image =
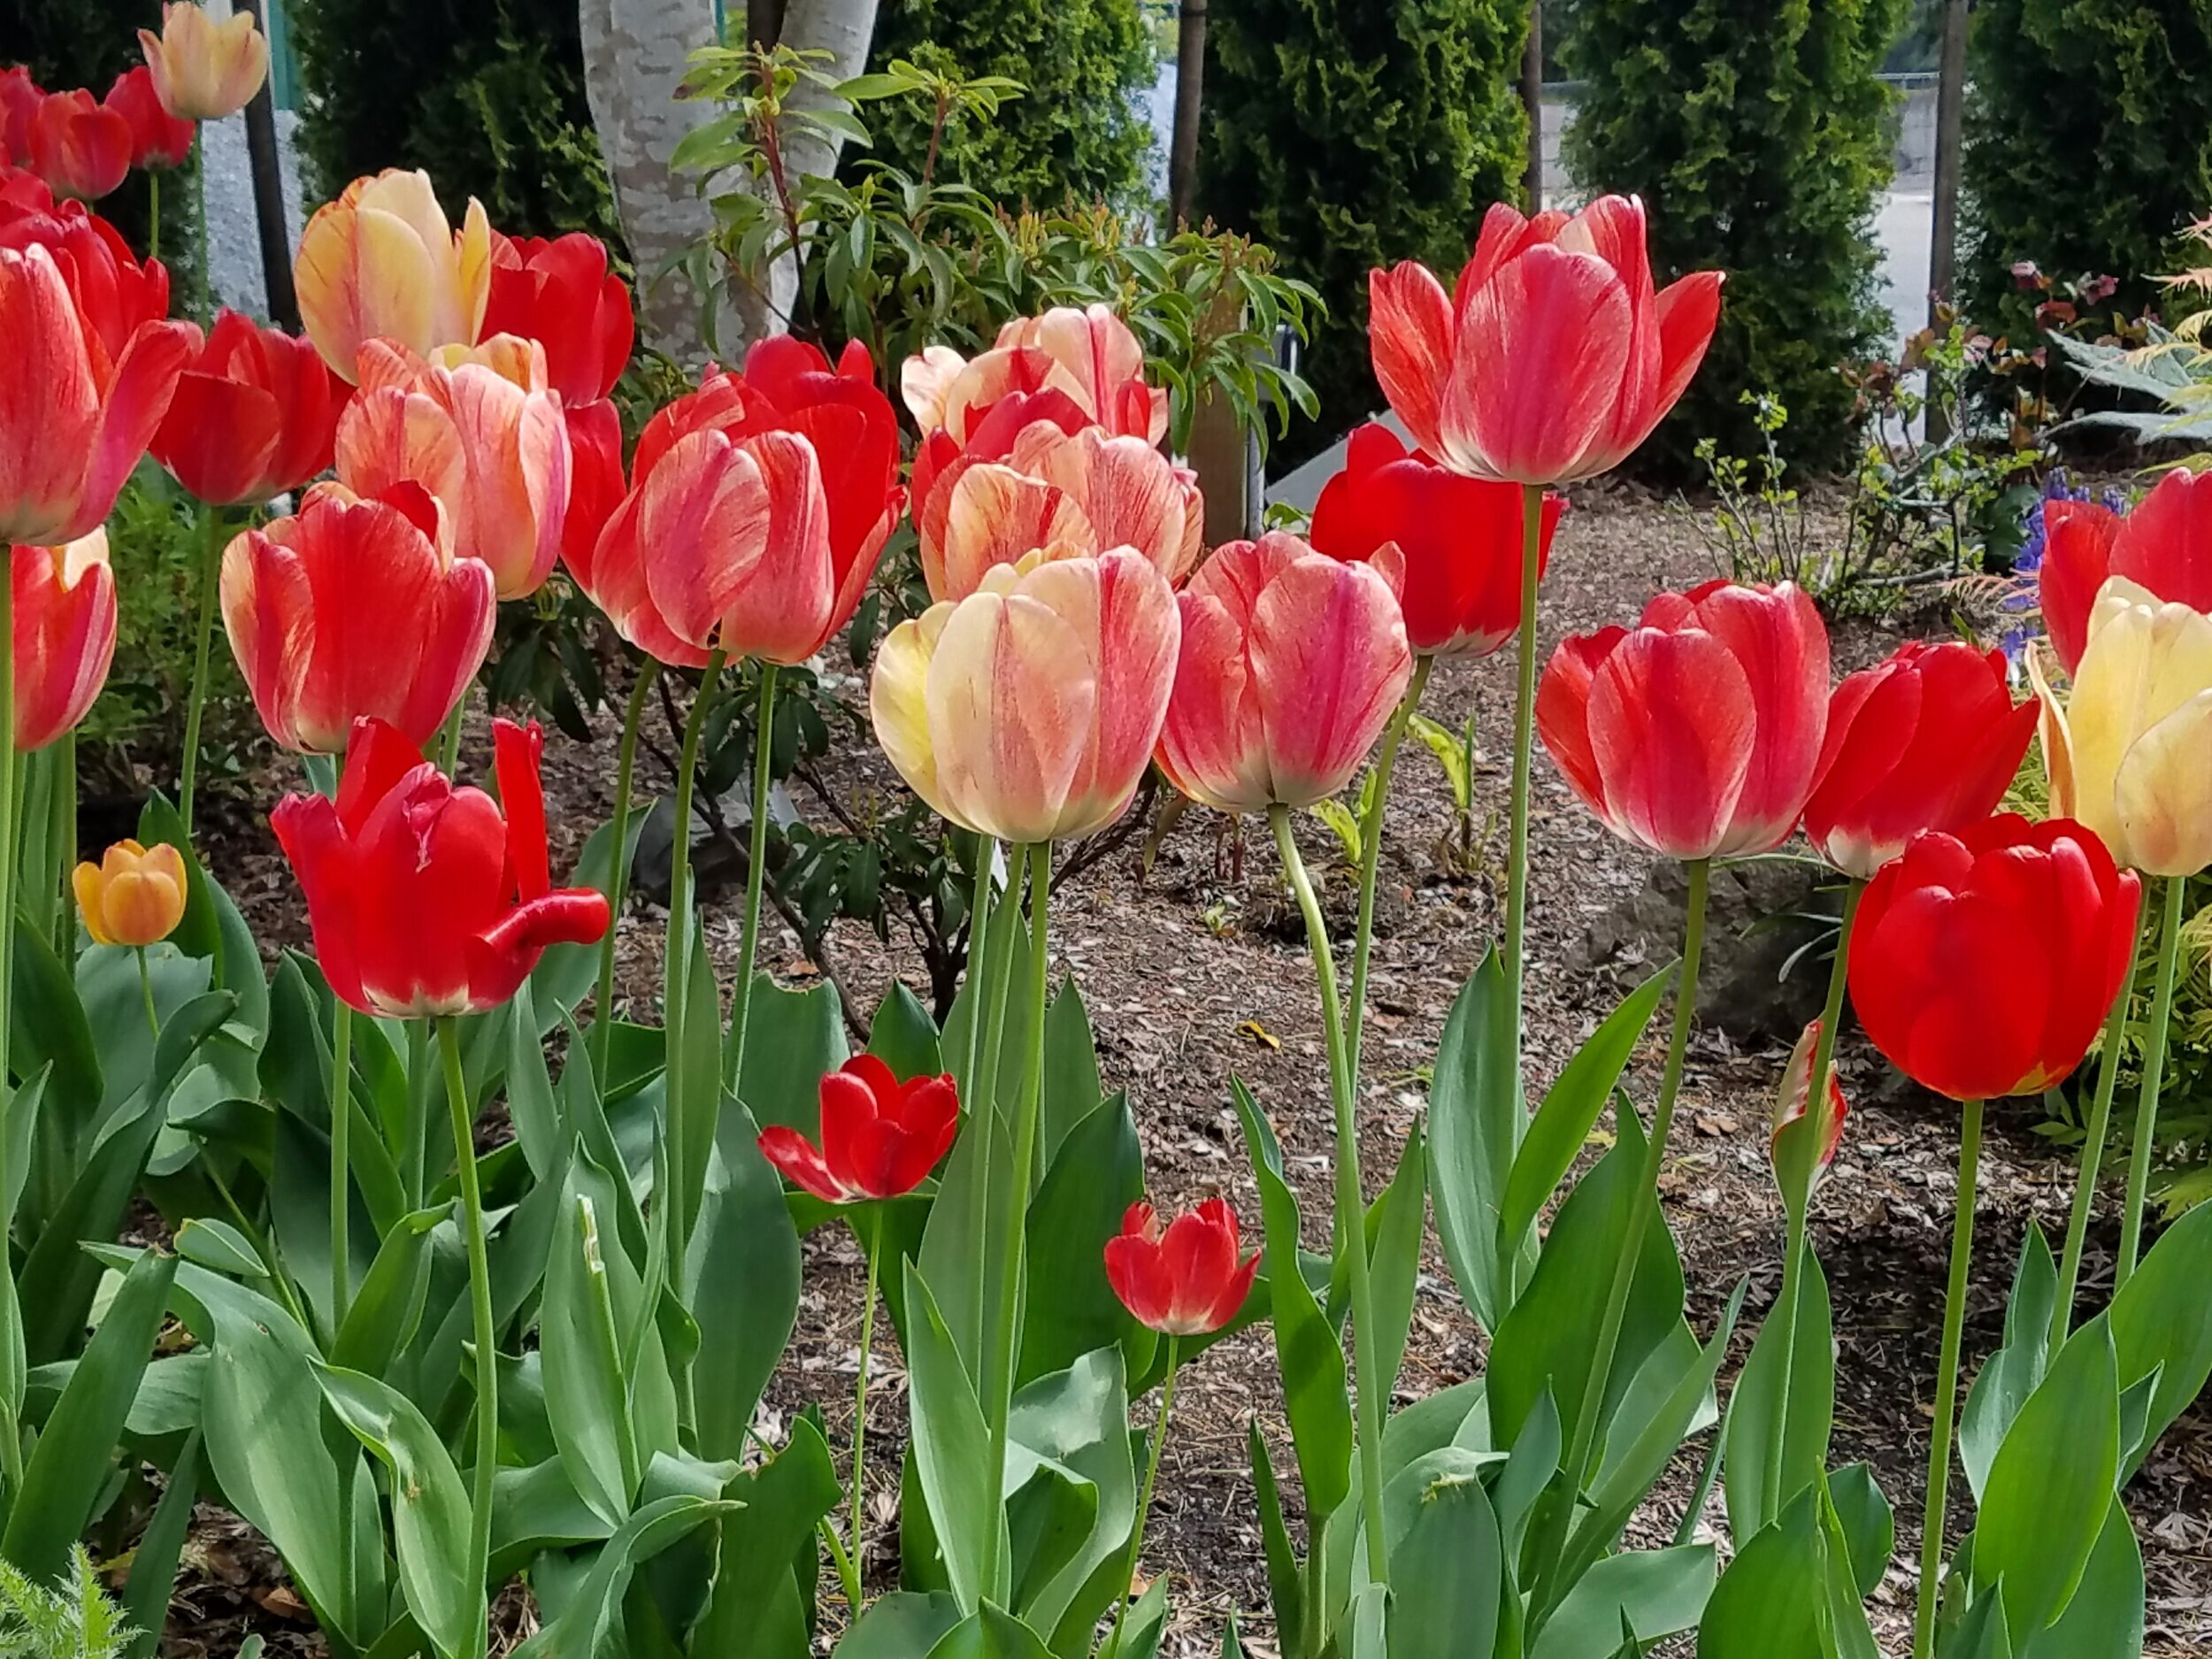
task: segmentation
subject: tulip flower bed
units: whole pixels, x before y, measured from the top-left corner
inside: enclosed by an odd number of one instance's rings
[[[297,261],[304,341],[231,319],[171,319],[164,274],[56,189],[96,190],[48,155],[45,180],[0,174],[0,524],[11,537],[0,774],[0,1555],[37,1584],[83,1572],[73,1540],[129,1548],[119,1594],[152,1651],[202,1497],[251,1524],[327,1653],[368,1655],[1135,1659],[1206,1647],[1302,1659],[1618,1659],[1679,1641],[1704,1659],[2126,1659],[2151,1649],[2139,1502],[2212,1369],[2212,1208],[2153,1233],[2147,1191],[2187,876],[2204,867],[2212,641],[2196,566],[2212,486],[2176,475],[2124,516],[2055,515],[2039,589],[2055,647],[2016,702],[2002,654],[1955,639],[1856,649],[1794,585],[1597,581],[1560,503],[1632,455],[1696,373],[1722,301],[1718,273],[1654,288],[1640,204],[1486,218],[1455,296],[1417,265],[1375,273],[1372,365],[1417,449],[1363,433],[1309,529],[1206,549],[1196,482],[1162,447],[1175,415],[1134,332],[1104,304],[1013,318],[973,354],[937,343],[897,365],[776,336],[624,431],[611,396],[631,348],[627,296],[589,238],[514,242],[403,172],[357,180],[309,220]],[[841,757],[845,781],[926,803],[965,925],[965,972],[941,1020],[879,956],[857,1007],[792,973],[764,908],[776,708],[864,602],[920,587],[862,668],[872,754]],[[106,676],[118,582],[103,522],[143,454],[202,503],[201,622],[179,803],[150,797],[134,839],[77,857],[73,732]],[[1823,1010],[1732,1107],[1693,1035],[1720,950],[1714,886],[1801,844],[1842,899]],[[2082,1171],[2020,1235],[2002,1320],[1969,1320],[1990,1268],[2005,1099],[2058,1087],[2128,1012],[2147,900],[2164,906],[2139,1099],[2097,1080]],[[1277,941],[1211,941],[1121,863],[1083,860],[1152,776],[1253,830]],[[503,603],[591,606],[624,714],[549,798],[540,725],[470,710]],[[707,731],[749,712],[757,736],[735,914],[701,905],[688,833],[673,837],[666,903],[619,940],[644,799],[640,728],[657,688],[671,713],[674,824],[692,825]],[[246,913],[248,870],[195,831],[199,723],[218,623],[284,765],[261,783],[282,871]],[[1378,926],[1424,812],[1402,758],[1419,709],[1484,704],[1453,787],[1500,803],[1493,856],[1464,832],[1425,922]],[[1615,985],[1564,971],[1568,926],[1626,849],[1679,869],[1679,925]],[[1911,1083],[1920,1207],[1948,1247],[1866,1263],[1868,1187],[1902,1187],[1845,1018]],[[149,47],[162,107],[181,119],[258,81],[257,41],[178,3]],[[1242,1428],[1245,1525],[1213,1549],[1154,1517],[1190,1514]],[[2109,1281],[2090,1226],[2100,1158],[2123,1109],[2136,1135]],[[1998,810],[2038,728],[2058,817]],[[1337,864],[1302,827],[1366,772]],[[1903,1364],[1852,1371],[1870,1329],[1910,1332]],[[79,96],[39,94],[35,123],[93,127]],[[1164,867],[1208,891],[1192,826]],[[1725,1146],[1772,1191],[1701,1175]]]

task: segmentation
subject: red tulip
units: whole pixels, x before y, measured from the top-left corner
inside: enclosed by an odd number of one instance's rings
[[[219,595],[227,632],[263,722],[280,746],[303,752],[336,753],[365,717],[392,725],[411,743],[426,742],[442,724],[488,651],[496,616],[493,577],[480,560],[454,557],[449,521],[439,502],[418,485],[400,484],[380,498],[362,499],[342,485],[326,482],[309,489],[297,514],[239,534],[223,555]]]
[[[29,126],[45,96],[23,66],[16,65],[0,69],[0,165],[21,168],[30,165]]]
[[[1345,470],[1328,480],[1316,503],[1309,538],[1316,550],[1339,559],[1368,560],[1383,546],[1394,542],[1404,557],[1403,607],[1408,636],[1416,653],[1485,657],[1510,641],[1518,630],[1524,501],[1520,487],[1455,474],[1420,452],[1410,452],[1386,426],[1372,422],[1352,433]],[[1566,503],[1556,495],[1547,495],[1540,527],[1540,573]]]
[[[117,639],[118,607],[106,533],[97,528],[71,545],[58,547],[14,547],[11,554],[12,602],[13,743],[20,753],[42,749],[81,722],[105,684]]]
[[[1164,1334],[1180,1337],[1210,1335],[1228,1324],[1242,1310],[1258,1267],[1258,1253],[1240,1259],[1240,1233],[1236,1215],[1225,1201],[1216,1196],[1164,1228],[1151,1204],[1140,1201],[1126,1211],[1122,1232],[1103,1247],[1109,1283],[1129,1312],[1141,1324]]]
[[[1875,876],[1862,901],[1847,964],[1853,1004],[1870,1040],[1902,1072],[1936,1093],[1962,1101],[2040,1092],[2065,1078],[2081,1060],[2103,1022],[2132,959],[2140,890],[2136,874],[2120,871],[2095,833],[2069,818],[2035,825],[2006,813],[1952,833],[1924,833]]]
[[[580,587],[591,592],[592,557],[600,534],[623,500],[627,488],[623,458],[623,436],[619,412],[611,401],[603,399],[563,409],[571,452],[570,495],[564,519],[561,557]]]
[[[1693,274],[1655,294],[1648,260],[1644,207],[1637,198],[1608,196],[1571,216],[1553,210],[1528,219],[1504,203],[1493,205],[1452,297],[1425,266],[1410,261],[1371,277],[1371,335],[1374,370],[1386,398],[1422,448],[1455,472],[1529,484],[1563,483],[1602,473],[1628,457],[1678,399],[1701,361],[1717,320],[1722,276],[1710,271]]]
[[[74,300],[81,319],[111,362],[121,357],[141,325],[166,319],[170,280],[165,267],[157,260],[137,261],[119,232],[79,201],[57,201],[49,188],[33,173],[0,172],[0,247],[22,250],[35,245],[46,247]]]
[[[161,101],[150,69],[142,65],[119,76],[104,99],[105,107],[121,115],[129,125],[132,136],[131,166],[141,170],[180,168],[190,154],[197,127],[192,120],[171,115]]]
[[[791,1181],[818,1198],[834,1204],[900,1197],[917,1187],[950,1148],[959,1124],[959,1102],[949,1075],[918,1077],[901,1084],[883,1060],[864,1053],[820,1079],[820,1147],[790,1126],[771,1126],[757,1140],[762,1154]]]
[[[2039,599],[2047,631],[2061,662],[2070,674],[2077,669],[2086,645],[2090,615],[2099,592],[2109,576],[2124,575],[2160,600],[2212,613],[2212,474],[2175,471],[2168,473],[2141,503],[2124,517],[2097,503],[2059,499],[2045,503],[2046,548],[2039,575]]]
[[[635,341],[631,292],[620,278],[611,273],[605,245],[586,233],[571,233],[554,240],[494,234],[489,296],[481,327],[485,336],[506,334],[540,342],[545,347],[551,385],[572,407],[607,398],[626,366]]]
[[[1933,645],[1909,641],[1878,665],[1848,675],[1832,694],[1817,779],[1805,809],[1805,828],[1816,850],[1839,871],[1863,880],[1901,853],[1912,836],[1924,830],[1960,831],[1993,812],[2015,777],[2037,723],[2038,702],[2012,704],[2004,656],[1952,641]]]
[[[1335,794],[1348,783],[1388,723],[1409,681],[1413,662],[1394,586],[1398,560],[1388,554],[1372,565],[1342,563],[1319,555],[1295,536],[1279,532],[1217,549],[1179,596],[1181,640],[1174,685],[1155,757],[1173,787],[1201,803],[1229,812],[1262,811],[1277,803],[1302,809]]]
[[[1817,1018],[1805,1026],[1787,1061],[1770,1116],[1770,1151],[1778,1164],[1783,1141],[1807,1117],[1815,1055],[1824,1025]],[[1848,1115],[1848,1107],[1832,1064],[1826,1077],[1824,1120],[1821,1125],[1823,1137],[1812,1166],[1816,1173],[1828,1170],[1839,1148]]]
[[[108,195],[121,184],[131,166],[134,139],[129,121],[121,114],[97,103],[88,90],[47,94],[28,123],[30,167],[59,195],[91,201]]]
[[[499,804],[477,788],[456,787],[396,728],[367,718],[356,726],[337,799],[288,795],[271,817],[278,840],[305,894],[318,958],[334,995],[359,1011],[390,1018],[482,1013],[508,1001],[553,943],[591,944],[603,937],[611,920],[605,895],[591,888],[552,888],[541,773],[541,730],[493,721]]]
[[[0,540],[19,544],[58,545],[79,539],[104,523],[119,491],[166,412],[179,376],[197,342],[197,330],[188,323],[147,322],[133,331],[119,356],[111,356],[47,247],[34,245],[21,251],[0,245]]]
[[[1663,594],[1652,600],[1634,631],[1617,626],[1563,641],[1545,671],[1537,698],[1536,722],[1546,747],[1577,794],[1613,833],[1649,850],[1685,860],[1770,850],[1790,836],[1803,809],[1823,749],[1830,655],[1825,628],[1809,598],[1793,583],[1768,589],[1712,582],[1685,595]]]
[[[198,500],[219,505],[257,504],[301,488],[331,466],[336,423],[348,389],[330,374],[311,343],[225,309],[219,316],[196,361],[180,378],[171,409],[151,445],[154,457]]]

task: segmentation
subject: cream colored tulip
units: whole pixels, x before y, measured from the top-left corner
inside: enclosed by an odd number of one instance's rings
[[[138,36],[161,104],[172,117],[196,120],[225,119],[242,109],[262,88],[269,67],[268,47],[252,12],[240,8],[219,24],[194,0],[173,0],[165,6],[161,34],[141,29]]]
[[[2186,605],[2164,603],[2125,577],[2112,577],[2102,586],[2090,618],[2087,641],[2070,692],[2062,703],[2036,669],[2035,682],[2043,704],[2041,731],[2054,816],[2076,818],[2101,836],[2120,864],[2150,875],[2187,876],[2212,865],[2212,618]]]
[[[460,232],[453,231],[426,173],[392,170],[353,180],[335,201],[319,209],[306,225],[295,262],[296,287],[305,331],[334,374],[352,382],[362,345],[373,339],[388,338],[424,358],[449,345],[474,346],[482,330],[492,271],[491,232],[481,204],[470,199]]]

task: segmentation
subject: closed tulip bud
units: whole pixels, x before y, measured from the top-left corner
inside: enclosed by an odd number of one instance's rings
[[[130,169],[134,147],[131,126],[123,115],[97,103],[88,90],[47,94],[27,126],[30,166],[58,195],[89,201],[107,196],[120,185]]]
[[[1845,677],[1830,699],[1824,742],[1816,784],[1804,812],[1807,834],[1819,853],[1841,872],[1863,881],[1901,852],[1912,836],[1924,830],[1959,831],[1994,811],[2015,777],[2035,728],[2037,703],[2012,703],[2004,656],[1954,641],[1935,644],[1910,641],[1879,664]]]
[[[1106,1273],[1117,1297],[1139,1323],[1160,1333],[1176,1337],[1209,1336],[1229,1324],[1242,1310],[1256,1274],[1259,1255],[1242,1256],[1236,1214],[1225,1201],[1216,1196],[1164,1226],[1150,1203],[1139,1202],[1126,1211],[1121,1233],[1107,1241],[1104,1249]]]
[[[405,740],[419,746],[441,726],[486,657],[496,618],[492,574],[480,560],[454,557],[449,527],[439,502],[418,485],[399,485],[380,498],[363,499],[342,485],[324,482],[309,489],[298,513],[239,534],[223,554],[219,595],[227,632],[262,721],[279,745],[296,751],[332,754],[343,749],[357,722],[367,717],[393,725]]]
[[[1918,836],[1867,886],[1853,931],[1847,969],[1853,1005],[1870,1040],[1907,1076],[1936,1093],[1961,1101],[2039,1093],[2067,1077],[2088,1050],[2131,964],[2140,895],[2139,878],[2119,869],[2093,831],[2066,818],[2035,826],[2006,813],[1951,834],[1933,831]]]
[[[493,721],[499,803],[475,788],[456,787],[398,731],[380,721],[363,720],[354,733],[337,798],[288,795],[271,817],[277,838],[304,892],[319,962],[334,994],[357,1010],[389,1018],[481,1013],[508,1002],[551,944],[593,944],[603,936],[611,918],[605,896],[593,888],[552,888],[540,764],[542,737],[538,726]]]
[[[2188,877],[2212,864],[2212,618],[2183,603],[2164,603],[2124,576],[2108,579],[2091,614],[2087,639],[2070,694],[2062,702],[2031,661],[2041,703],[2043,745],[2054,815],[2078,818],[2101,837],[2120,865],[2147,874]]]
[[[2053,500],[2044,503],[2046,547],[2038,574],[2039,601],[2048,634],[2062,666],[2075,673],[2087,643],[2092,612],[2109,577],[2124,577],[2156,599],[2212,613],[2212,475],[2177,471],[2168,473],[2141,503],[2124,516],[2091,501]]]
[[[194,120],[221,119],[239,111],[259,92],[268,72],[268,48],[253,12],[241,7],[219,24],[194,0],[171,0],[165,5],[161,35],[141,29],[138,38],[163,104],[173,116]]]
[[[334,380],[311,343],[225,309],[219,316],[196,358],[179,379],[175,396],[151,447],[154,457],[196,499],[219,505],[258,504],[302,488],[331,466],[338,418],[345,400],[345,383]]]
[[[1403,557],[1402,603],[1409,641],[1417,655],[1486,657],[1513,639],[1518,630],[1524,501],[1518,486],[1456,475],[1422,453],[1409,452],[1388,427],[1372,422],[1352,433],[1344,470],[1328,480],[1316,503],[1309,538],[1315,549],[1334,558],[1366,561],[1394,544]],[[1546,495],[1538,550],[1540,576],[1565,505],[1563,497]]]
[[[31,173],[0,174],[0,248],[24,251],[35,245],[46,248],[75,304],[81,324],[111,365],[121,359],[142,325],[161,322],[180,339],[191,339],[189,324],[165,324],[169,298],[169,273],[158,260],[138,261],[116,227],[77,201],[57,201],[49,188]]]
[[[197,330],[188,323],[148,322],[135,327],[119,356],[112,356],[78,303],[49,248],[35,244],[19,251],[0,245],[0,541],[52,546],[75,541],[101,526],[171,403],[177,379],[197,343]]]
[[[387,339],[423,357],[447,345],[472,346],[481,336],[491,279],[491,231],[481,204],[471,198],[460,232],[453,231],[426,172],[389,171],[356,180],[309,219],[296,255],[295,277],[301,314],[307,334],[335,375],[351,382],[365,342]]]
[[[1181,639],[1172,695],[1156,757],[1171,785],[1200,803],[1229,812],[1262,811],[1275,804],[1303,809],[1343,789],[1387,724],[1410,680],[1412,659],[1394,585],[1396,559],[1348,565],[1319,555],[1294,536],[1272,532],[1257,541],[1232,542],[1216,550],[1180,596]]]
[[[1121,817],[1142,777],[1162,730],[1173,681],[1180,627],[1174,594],[1155,567],[1140,554],[1121,549],[1093,559],[1046,549],[987,572],[979,592],[960,602],[943,602],[892,630],[879,652],[871,687],[871,711],[878,740],[907,783],[933,809],[964,827],[1011,841],[1037,842],[1086,835]]]
[[[16,546],[12,550],[13,703],[13,742],[19,753],[41,749],[79,724],[105,686],[118,636],[118,605],[106,532],[96,528],[73,543],[58,547]]]
[[[1505,203],[1492,206],[1453,296],[1425,267],[1410,261],[1371,277],[1371,338],[1375,373],[1386,396],[1420,448],[1463,475],[1528,484],[1564,483],[1609,472],[1637,449],[1680,396],[1701,361],[1718,319],[1721,273],[1696,273],[1655,294],[1648,258],[1644,207],[1637,198],[1608,195],[1572,216],[1552,210],[1529,219]]]
[[[372,341],[363,347],[357,371],[358,389],[338,424],[334,452],[339,479],[359,494],[376,495],[405,480],[419,483],[436,495],[452,515],[456,549],[490,566],[502,600],[526,597],[541,587],[558,559],[570,488],[571,443],[558,395],[549,390],[542,347],[503,334],[473,349],[448,348],[431,364],[388,341]]]
[[[132,134],[131,166],[143,170],[181,168],[189,156],[197,127],[193,121],[171,115],[162,103],[150,70],[142,65],[119,74],[104,101],[105,107],[124,117]]]
[[[1806,1025],[1789,1057],[1770,1111],[1770,1152],[1778,1173],[1793,1192],[1817,1180],[1832,1164],[1840,1147],[1849,1108],[1832,1065],[1825,1079],[1824,1099],[1816,1119],[1809,1113],[1812,1071],[1823,1027],[1817,1019]]]
[[[143,949],[168,937],[184,916],[188,874],[178,849],[164,842],[148,849],[134,840],[124,840],[108,848],[100,863],[80,862],[73,873],[73,887],[81,917],[95,944]]]
[[[1613,833],[1649,851],[1686,860],[1770,850],[1789,838],[1803,810],[1822,751],[1828,700],[1829,649],[1825,628],[1809,598],[1793,584],[1758,588],[1714,581],[1684,595],[1663,594],[1652,601],[1634,630],[1614,627],[1563,641],[1543,672],[1535,718],[1546,748],[1578,796]]]
[[[822,1078],[819,1087],[819,1148],[795,1128],[774,1125],[758,1134],[759,1150],[786,1178],[818,1198],[834,1204],[900,1197],[918,1187],[949,1149],[959,1125],[959,1102],[950,1076],[923,1076],[901,1084],[883,1060],[862,1054]]]
[[[607,398],[627,365],[635,340],[631,290],[610,271],[607,250],[595,236],[573,232],[552,241],[494,235],[488,297],[481,329],[487,335],[510,334],[540,342],[545,348],[551,386],[572,408]]]

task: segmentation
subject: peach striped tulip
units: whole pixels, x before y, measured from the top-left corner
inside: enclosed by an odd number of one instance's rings
[[[305,227],[295,262],[296,286],[304,329],[335,374],[351,381],[364,342],[388,338],[424,357],[446,345],[472,346],[481,334],[492,275],[491,231],[481,204],[471,198],[460,232],[453,231],[426,173],[393,170],[354,180],[335,201],[318,209]]]
[[[139,40],[163,105],[173,116],[195,120],[220,119],[238,112],[260,90],[269,69],[268,47],[252,12],[240,7],[219,25],[193,0],[173,0],[165,5],[161,35],[140,29]]]

